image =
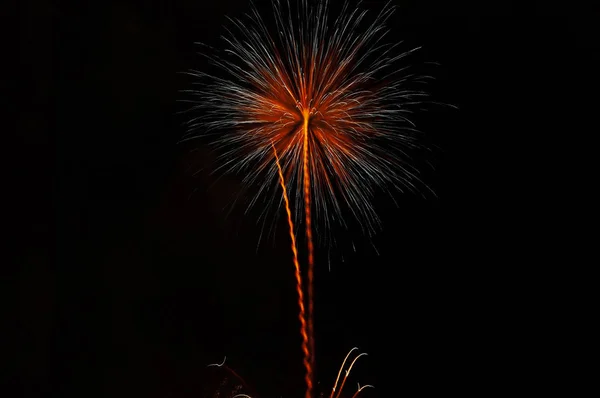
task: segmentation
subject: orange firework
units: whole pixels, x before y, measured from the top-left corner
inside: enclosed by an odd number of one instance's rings
[[[421,103],[425,93],[414,89],[413,83],[423,82],[424,77],[409,74],[400,61],[413,51],[397,52],[398,44],[385,44],[386,24],[394,10],[389,5],[368,22],[368,13],[345,5],[336,19],[330,18],[328,0],[315,0],[311,5],[305,0],[300,0],[297,7],[282,6],[278,0],[273,0],[274,19],[266,21],[255,7],[244,19],[233,19],[222,49],[208,49],[205,54],[218,71],[214,76],[197,70],[189,73],[197,79],[197,88],[186,91],[191,95],[192,111],[202,112],[190,121],[188,139],[209,135],[221,153],[219,171],[242,174],[244,183],[259,188],[249,206],[264,201],[264,208],[274,207],[276,195],[271,194],[279,184],[272,148],[276,147],[294,211],[294,223],[304,222],[309,249],[309,280],[311,276],[313,226],[320,232],[315,237],[330,242],[333,224],[348,227],[348,216],[357,220],[364,232],[370,235],[379,227],[380,221],[371,202],[375,187],[415,190],[420,182],[407,154],[418,145],[414,127],[408,118],[414,105]]]
[[[412,51],[396,53],[397,45],[384,43],[386,24],[394,9],[388,5],[368,23],[366,10],[350,9],[347,2],[336,19],[329,19],[328,0],[315,0],[313,4],[300,0],[297,7],[282,6],[278,0],[273,0],[274,19],[268,23],[254,7],[246,19],[230,19],[236,33],[229,29],[222,52],[212,51],[206,56],[223,73],[217,76],[195,71],[190,73],[198,79],[198,89],[188,91],[193,97],[193,109],[204,113],[190,121],[190,138],[210,134],[222,150],[220,170],[228,172],[243,172],[243,182],[260,187],[250,206],[262,199],[267,201],[266,208],[274,204],[276,195],[264,195],[281,185],[290,230],[300,308],[300,316],[307,389],[306,397],[311,398],[315,357],[313,312],[314,256],[313,225],[323,233],[317,235],[327,237],[334,222],[347,226],[344,216],[350,213],[370,235],[380,223],[371,202],[375,187],[394,187],[400,190],[415,189],[419,180],[409,165],[407,151],[416,146],[413,125],[408,119],[411,105],[418,104],[425,93],[408,88],[409,83],[419,81],[419,77],[406,73],[406,67],[397,67],[398,62]],[[306,312],[294,228],[294,222],[304,224],[308,251],[307,255]]]

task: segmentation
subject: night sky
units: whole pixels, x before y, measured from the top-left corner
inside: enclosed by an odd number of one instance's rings
[[[15,216],[21,262],[14,281],[19,290],[20,317],[13,330],[21,340],[14,382],[25,396],[199,397],[220,383],[224,374],[205,366],[223,360],[246,380],[256,397],[301,397],[303,377],[292,262],[285,221],[279,218],[276,236],[258,245],[257,213],[237,207],[227,216],[223,208],[241,189],[240,176],[230,175],[218,180],[210,173],[218,164],[204,142],[177,144],[185,131],[181,92],[194,80],[177,72],[208,67],[193,42],[218,45],[226,15],[239,16],[249,8],[246,0],[198,0],[94,2],[29,1],[19,5],[20,70],[26,76],[11,107],[15,111],[23,152],[15,181],[24,211]],[[347,247],[333,254],[329,271],[324,248],[316,252],[316,330],[318,390],[329,391],[343,357],[355,345],[370,355],[358,362],[347,389],[353,393],[357,382],[376,385],[364,397],[432,396],[450,392],[473,397],[506,390],[525,378],[535,338],[527,329],[537,311],[529,298],[537,273],[523,264],[535,264],[539,254],[530,237],[544,220],[539,201],[529,194],[541,183],[530,145],[545,135],[539,120],[549,125],[546,103],[559,86],[555,72],[565,73],[575,55],[597,59],[597,44],[591,42],[585,9],[575,21],[557,9],[521,6],[519,2],[392,1],[399,7],[390,22],[393,40],[405,40],[402,49],[424,46],[413,59],[415,63],[438,62],[439,67],[422,66],[437,79],[428,87],[434,101],[455,105],[458,109],[433,105],[413,118],[433,148],[422,176],[438,197],[394,194],[398,207],[381,193],[374,199],[384,227],[373,239],[378,255],[358,230],[344,233],[339,240],[356,242],[357,252]],[[377,12],[385,2],[365,1],[365,7]],[[269,10],[268,3],[258,2],[259,9]]]

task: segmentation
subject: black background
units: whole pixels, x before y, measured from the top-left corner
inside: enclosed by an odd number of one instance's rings
[[[206,147],[176,144],[184,132],[179,90],[188,88],[191,80],[178,72],[206,67],[193,42],[217,43],[226,15],[239,16],[249,5],[242,0],[179,1],[65,2],[32,1],[19,3],[20,71],[25,77],[13,102],[23,151],[15,179],[18,197],[15,229],[22,261],[15,280],[20,292],[20,317],[15,329],[21,340],[14,382],[26,396],[201,397],[205,388],[215,388],[223,375],[205,366],[224,359],[263,397],[301,397],[302,373],[293,273],[284,223],[277,238],[256,248],[259,226],[239,208],[226,218],[221,208],[240,187],[239,177],[230,176],[216,183],[210,173],[216,162]],[[584,9],[569,15],[560,7],[501,2],[394,1],[399,7],[391,21],[394,39],[406,39],[406,47],[424,46],[416,60],[439,62],[431,90],[434,99],[460,108],[434,107],[416,116],[419,127],[440,150],[435,152],[435,172],[426,173],[426,182],[436,191],[438,199],[396,194],[398,208],[383,200],[377,202],[384,230],[374,238],[380,256],[358,237],[358,252],[347,251],[332,259],[330,272],[317,251],[317,372],[322,392],[330,388],[345,353],[355,345],[370,354],[356,366],[347,390],[354,391],[357,381],[377,386],[364,396],[429,396],[447,392],[476,397],[491,391],[511,391],[516,384],[531,379],[540,338],[530,330],[542,306],[534,293],[542,263],[539,231],[552,222],[545,216],[544,199],[534,194],[546,179],[556,178],[559,167],[541,170],[537,160],[559,119],[550,106],[576,64],[587,65],[575,72],[583,75],[598,53],[591,34],[592,13]],[[368,1],[364,6],[377,11],[384,2]],[[566,100],[562,110],[576,105]]]

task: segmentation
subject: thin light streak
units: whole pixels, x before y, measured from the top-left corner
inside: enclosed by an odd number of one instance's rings
[[[282,194],[284,199],[289,229],[293,259],[295,269],[296,287],[298,297],[299,313],[299,318],[301,326],[302,345],[302,349],[304,356],[303,361],[305,368],[305,377],[306,387],[305,398],[312,398],[313,380],[312,352],[310,345],[309,330],[307,327],[305,312],[301,273],[298,257],[294,227],[286,186],[277,151],[273,145],[273,150],[280,180],[280,185],[282,189]]]

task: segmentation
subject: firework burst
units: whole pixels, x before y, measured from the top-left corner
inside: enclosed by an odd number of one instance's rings
[[[409,119],[412,106],[421,102],[426,93],[411,88],[426,77],[410,74],[400,61],[414,51],[400,52],[397,44],[386,43],[386,24],[393,12],[393,7],[386,5],[379,14],[369,20],[366,12],[345,4],[337,18],[330,18],[329,1],[317,1],[311,4],[303,0],[295,7],[273,0],[273,20],[266,21],[254,7],[243,19],[231,19],[222,50],[210,49],[205,54],[220,72],[213,75],[198,71],[189,72],[196,78],[197,89],[190,90],[192,109],[203,113],[190,121],[188,139],[209,135],[221,150],[221,163],[218,172],[243,174],[243,183],[259,188],[248,207],[264,201],[263,214],[275,204],[282,205],[281,196],[273,193],[278,186],[278,171],[273,154],[273,145],[277,151],[293,206],[295,223],[312,222],[319,238],[330,243],[333,224],[345,227],[353,217],[369,237],[381,224],[371,202],[376,187],[393,188],[402,191],[424,187],[410,163],[409,151],[418,146],[414,126]]]
[[[210,135],[222,151],[221,172],[244,173],[243,183],[259,187],[250,207],[266,197],[265,210],[271,208],[277,198],[284,203],[288,219],[296,274],[307,388],[305,398],[312,398],[314,360],[313,299],[313,210],[317,235],[328,239],[334,221],[346,227],[346,208],[370,236],[380,224],[371,202],[376,187],[416,190],[419,179],[409,163],[408,150],[416,147],[415,128],[408,118],[411,106],[420,103],[425,93],[408,88],[423,78],[408,73],[397,63],[413,51],[397,52],[397,44],[386,44],[386,24],[394,10],[388,3],[372,21],[367,22],[367,12],[349,8],[346,2],[336,19],[329,18],[329,1],[319,0],[309,5],[306,0],[301,0],[295,8],[273,0],[273,20],[270,26],[254,6],[244,19],[231,19],[232,29],[228,30],[223,50],[205,54],[223,74],[218,76],[196,71],[191,72],[200,87],[187,91],[194,97],[192,110],[203,111],[202,115],[192,119],[188,138]],[[308,251],[306,314],[294,227],[300,221],[304,222]],[[283,195],[268,194],[280,185]],[[339,398],[336,381],[331,398]],[[348,374],[348,369],[339,389],[340,393]],[[291,201],[295,202],[293,218]]]

